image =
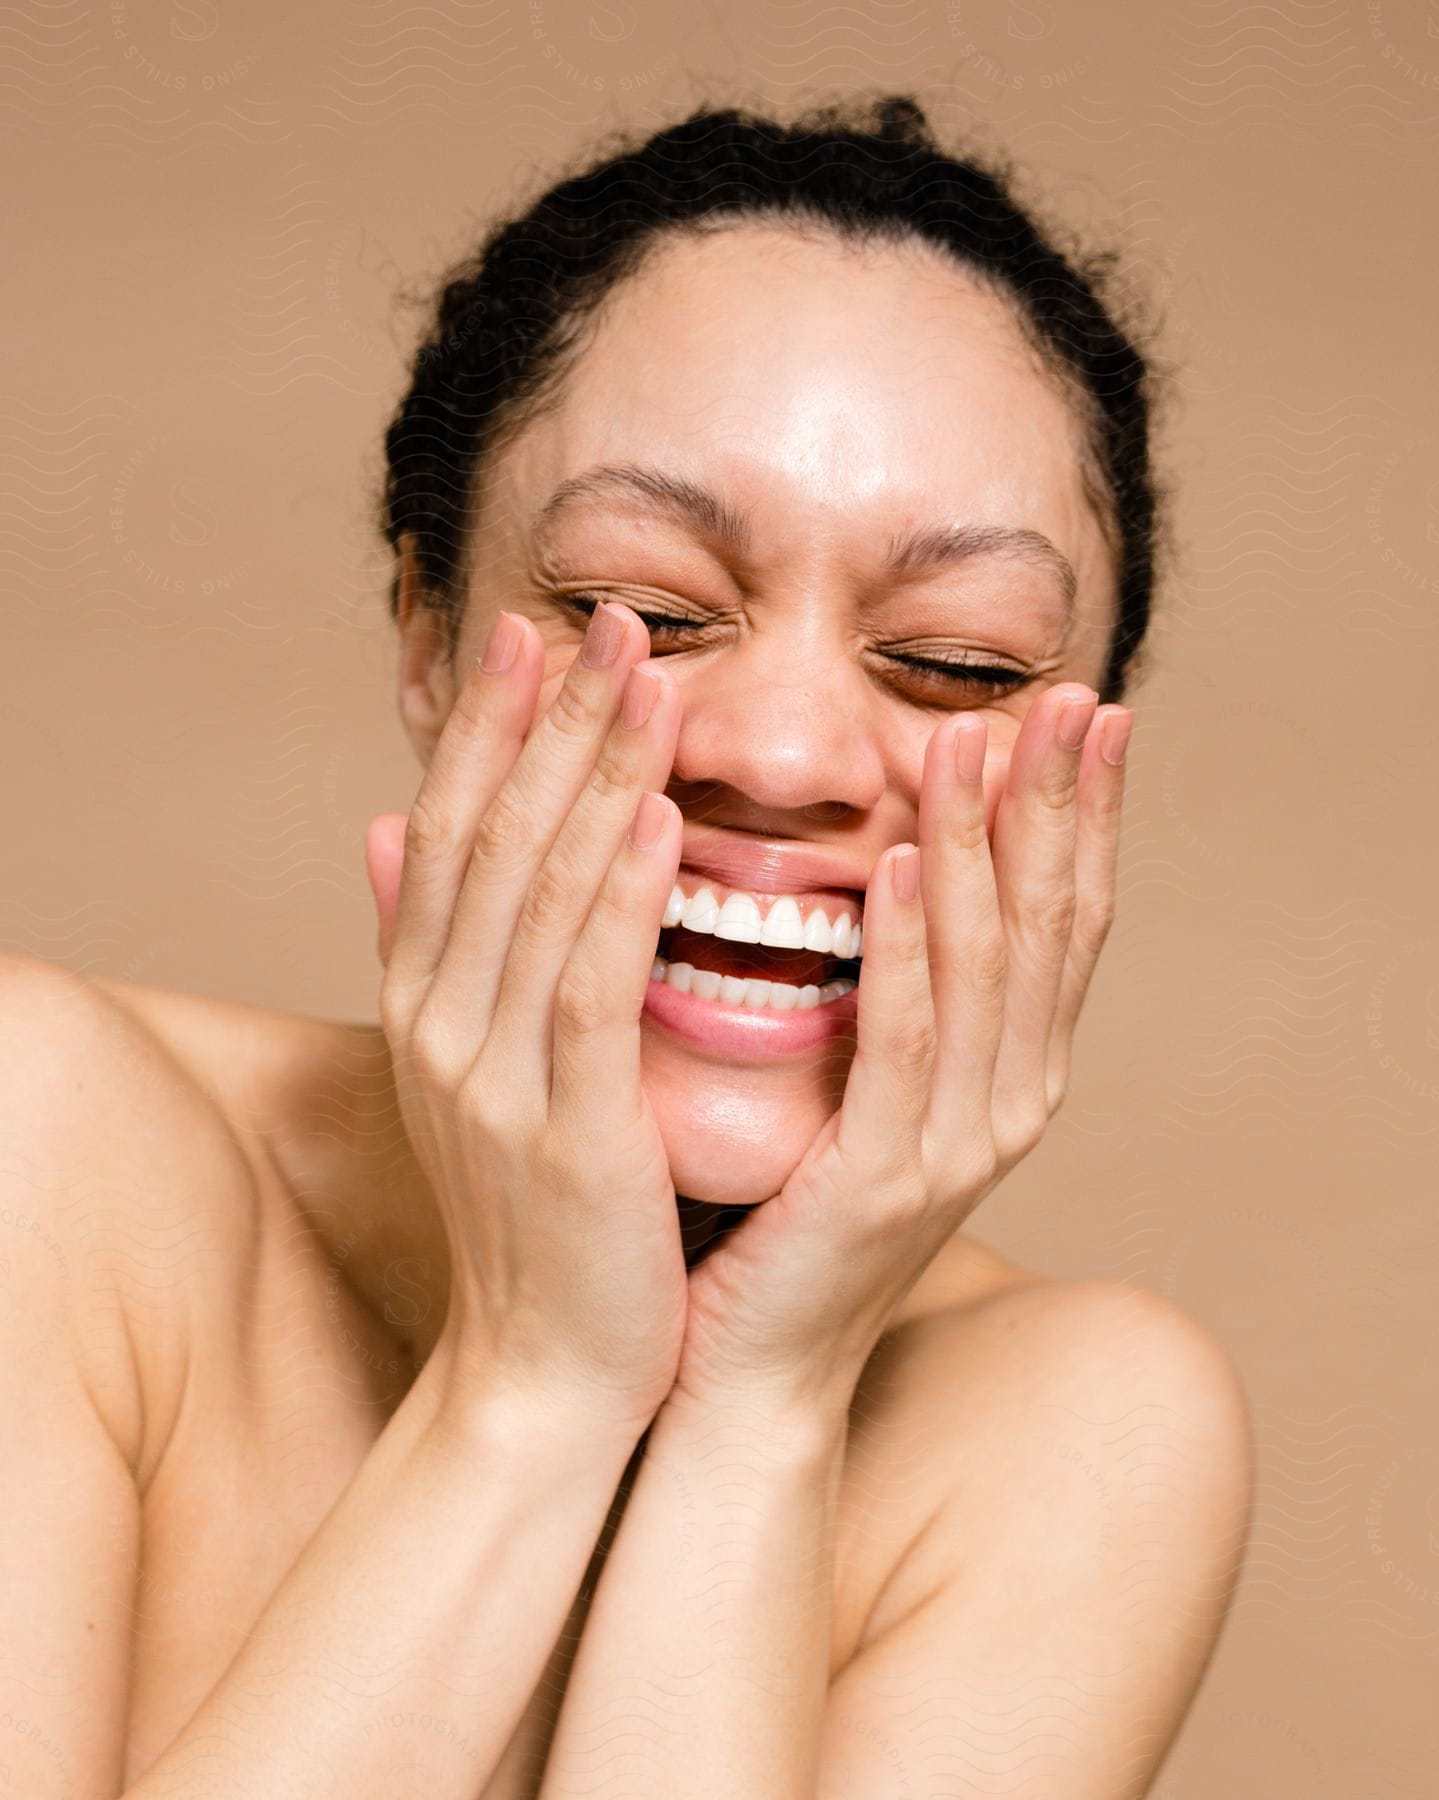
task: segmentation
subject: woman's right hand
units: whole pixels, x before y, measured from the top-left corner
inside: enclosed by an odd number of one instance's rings
[[[654,672],[645,625],[628,606],[598,605],[583,646],[546,714],[532,724],[545,661],[539,631],[519,614],[500,613],[483,657],[463,682],[409,814],[381,814],[368,828],[365,861],[380,913],[381,1009],[404,1127],[442,1213],[453,1257],[448,1308],[439,1344],[448,1380],[471,1392],[510,1391],[642,1433],[671,1389],[686,1321],[686,1272],[667,1154],[640,1079],[639,1015],[680,853],[680,811],[665,794],[681,715],[678,689]],[[485,669],[508,647],[514,656],[502,672]],[[626,724],[652,694],[649,719]]]

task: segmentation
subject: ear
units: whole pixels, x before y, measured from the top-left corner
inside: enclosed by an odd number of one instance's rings
[[[444,615],[427,602],[414,538],[407,533],[400,536],[396,617],[400,640],[398,676],[398,705],[403,726],[422,764],[427,765],[452,707],[456,693]]]

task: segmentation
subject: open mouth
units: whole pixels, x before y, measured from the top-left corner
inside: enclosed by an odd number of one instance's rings
[[[852,993],[858,985],[863,947],[863,891],[853,887],[809,887],[785,893],[766,886],[748,890],[681,863],[661,924],[651,979],[664,987],[725,1007],[777,1014],[823,1007]]]

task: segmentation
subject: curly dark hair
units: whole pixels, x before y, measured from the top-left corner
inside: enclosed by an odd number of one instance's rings
[[[1118,252],[1065,252],[1013,198],[1014,173],[996,162],[954,158],[938,147],[922,108],[911,96],[891,95],[866,101],[820,104],[787,125],[743,108],[702,109],[642,140],[614,133],[582,169],[549,187],[524,214],[492,228],[472,254],[444,278],[404,396],[388,429],[381,530],[396,550],[402,533],[414,537],[425,604],[444,615],[452,655],[463,610],[467,532],[481,462],[555,399],[594,309],[662,237],[743,220],[782,220],[799,229],[820,227],[851,241],[927,241],[1006,298],[1028,340],[1077,412],[1086,445],[1080,474],[1117,563],[1119,608],[1099,697],[1120,699],[1148,626],[1156,561],[1159,497],[1150,461],[1155,372],[1106,299]]]

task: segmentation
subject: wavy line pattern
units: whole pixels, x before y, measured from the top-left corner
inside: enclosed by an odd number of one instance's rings
[[[1262,1791],[1332,1800],[1425,1800],[1439,1789],[1439,1738],[1427,1722],[1439,1656],[1439,1468],[1432,1326],[1439,1294],[1439,960],[1431,819],[1439,743],[1439,430],[1432,306],[1439,129],[1439,29],[1432,0],[1177,0],[1160,8],[1064,7],[1055,0],[777,0],[763,8],[609,0],[58,1],[0,10],[0,145],[7,161],[10,327],[0,345],[0,558],[9,652],[0,709],[11,857],[0,892],[0,941],[84,971],[339,1017],[373,1017],[377,970],[359,837],[370,814],[410,804],[418,770],[394,719],[394,656],[372,515],[382,434],[418,321],[403,301],[603,128],[659,122],[703,97],[797,104],[817,90],[916,89],[943,135],[1001,148],[1040,202],[1087,241],[1122,245],[1110,292],[1126,315],[1155,316],[1174,375],[1160,428],[1175,525],[1131,760],[1116,924],[1079,1030],[1069,1099],[1040,1147],[977,1216],[976,1232],[1026,1264],[1157,1290],[1203,1318],[1238,1362],[1253,1397],[1259,1484],[1247,1563],[1219,1655],[1154,1792],[1162,1800]],[[981,1680],[951,1659],[897,1699],[905,1724],[888,1748],[896,1796],[1061,1789],[1064,1754],[1122,1671],[1110,1661],[1025,1672],[996,1655]],[[1200,1477],[1179,1413],[1146,1407],[1029,1432],[1022,1443],[1081,1472],[1074,1487],[1136,1618],[1156,1602],[1163,1521]],[[145,1302],[214,1268],[216,1227],[143,1205],[109,1251]],[[619,1694],[592,1747],[592,1777],[648,1753],[694,1673],[675,1670],[650,1692]],[[847,1508],[847,1531],[915,1506],[925,1449],[874,1415],[857,1427],[889,1481]],[[332,1504],[334,1467],[301,1409],[279,1422],[274,1468],[312,1518]],[[279,1353],[318,1408],[365,1389],[363,1353],[330,1315],[334,1354]],[[157,1629],[185,1592],[221,1604],[184,1550],[141,1573],[136,1622]],[[337,1692],[386,1691],[396,1677],[357,1650],[332,1670]],[[24,1168],[0,1145],[5,1172],[71,1194],[84,1158]],[[314,1302],[300,1275],[281,1275],[274,1307],[291,1324]],[[248,1490],[258,1555],[279,1556],[258,1478]],[[48,1672],[10,1658],[2,1672],[56,1705]],[[16,1300],[14,1242],[0,1233],[0,1306]],[[319,1136],[353,1127],[343,1096],[328,1098]],[[1008,1786],[982,1765],[1007,1751]]]

